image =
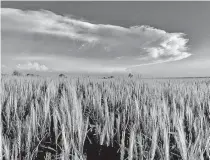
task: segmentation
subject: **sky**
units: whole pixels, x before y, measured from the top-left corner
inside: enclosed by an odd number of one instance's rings
[[[87,2],[69,2],[65,1],[61,2],[52,1],[40,2],[41,1],[31,2],[3,1],[1,4],[1,72],[8,73],[14,70],[30,73],[34,72],[47,74],[58,73],[63,73],[114,74],[121,74],[133,73],[156,77],[195,77],[210,76],[210,8],[210,2],[154,2],[149,1],[141,2],[97,2],[91,1]]]

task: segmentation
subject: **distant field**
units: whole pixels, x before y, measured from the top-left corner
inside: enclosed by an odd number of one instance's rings
[[[82,149],[88,138],[95,143],[119,148],[121,159],[136,160],[210,160],[210,78],[194,79],[149,79],[125,78],[100,79],[88,77],[86,78],[59,78],[55,79],[38,77],[26,77],[4,76],[1,80],[1,105],[0,112],[1,123],[0,130],[1,134],[0,139],[0,157],[6,160],[33,159],[37,159],[42,156],[46,159],[79,160],[87,159]]]

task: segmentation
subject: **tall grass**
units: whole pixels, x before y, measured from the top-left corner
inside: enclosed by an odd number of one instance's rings
[[[86,78],[56,79],[36,77],[12,77],[3,77],[1,81],[1,101],[0,116],[1,120],[0,127],[0,159],[10,160],[25,159],[36,159],[43,151],[45,159],[64,159],[81,160],[86,159],[82,148],[87,140],[92,141],[96,139],[98,144],[110,146],[118,147],[121,155],[121,159],[136,160],[175,160],[179,159],[188,160],[205,160],[210,159],[210,79],[182,80],[143,80],[132,78],[120,78],[104,80],[93,78]],[[91,132],[92,138],[88,136]]]

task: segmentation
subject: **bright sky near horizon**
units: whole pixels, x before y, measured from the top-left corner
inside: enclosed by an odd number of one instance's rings
[[[182,77],[210,76],[210,6],[210,2],[107,2],[60,2],[56,1],[36,2],[15,2],[3,1],[1,4],[1,70],[6,73],[17,69],[26,72],[34,72],[51,73],[55,72],[92,73],[119,73],[136,72],[145,75],[160,77]]]

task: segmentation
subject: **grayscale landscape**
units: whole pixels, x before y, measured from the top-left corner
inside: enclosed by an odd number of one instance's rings
[[[139,1],[131,2],[125,1],[121,2],[71,1],[1,1],[1,95],[0,118],[0,160],[210,160],[210,35],[209,28],[210,2],[165,2]]]

